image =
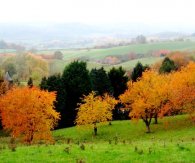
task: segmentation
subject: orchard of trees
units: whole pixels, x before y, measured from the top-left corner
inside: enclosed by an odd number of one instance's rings
[[[73,125],[91,127],[94,129],[94,134],[97,135],[97,129],[102,125],[107,124],[114,119],[121,119],[121,115],[128,114],[128,118],[135,120],[142,119],[146,126],[147,132],[151,132],[150,126],[153,119],[158,123],[158,119],[168,115],[183,114],[188,114],[191,120],[195,122],[195,112],[194,108],[195,102],[195,63],[191,61],[188,65],[178,60],[177,64],[174,60],[165,57],[160,66],[153,67],[143,66],[140,62],[135,66],[131,74],[131,79],[127,77],[126,72],[122,67],[114,68],[107,72],[103,68],[88,70],[86,62],[79,61],[75,61],[66,66],[62,74],[57,74],[42,78],[39,87],[35,87],[33,77],[29,78],[27,87],[14,86],[9,90],[3,78],[2,73],[0,73],[0,125],[11,134],[12,138],[22,138],[26,143],[30,144],[39,141],[52,141],[51,129],[68,127]],[[41,60],[40,64],[44,69],[48,67]],[[179,63],[184,64],[184,66],[178,67]],[[34,67],[28,69],[33,71]]]

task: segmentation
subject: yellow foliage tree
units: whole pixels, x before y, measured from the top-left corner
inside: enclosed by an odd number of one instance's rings
[[[49,92],[40,90],[34,87],[32,88],[25,87],[23,88],[13,88],[7,92],[4,96],[1,97],[0,102],[0,115],[2,119],[3,128],[11,132],[12,137],[17,138],[22,137],[25,142],[29,144],[38,140],[52,141],[51,131],[57,123],[61,116],[54,109],[54,102],[56,98],[56,94],[53,92]]]
[[[88,96],[84,96],[83,100],[83,103],[80,103],[79,106],[77,115],[75,123],[79,126],[83,125],[88,126],[94,126],[94,134],[97,135],[97,128],[96,124],[98,123],[110,121],[112,120],[112,111],[117,103],[117,100],[107,94],[106,93],[103,97],[99,96],[96,96],[95,92],[92,91]]]
[[[143,73],[143,76],[141,77],[139,81],[133,83],[129,82],[128,84],[128,88],[124,94],[120,96],[120,99],[123,104],[125,104],[126,108],[130,108],[130,112],[129,116],[133,119],[142,119],[146,125],[147,129],[147,132],[150,132],[150,127],[151,121],[155,116],[156,121],[159,114],[159,113],[166,103],[168,99],[168,91],[167,93],[168,83],[169,77],[166,75],[160,75],[156,72],[151,70]]]

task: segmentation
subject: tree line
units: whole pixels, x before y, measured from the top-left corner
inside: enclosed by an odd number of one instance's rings
[[[90,72],[87,68],[86,62],[74,61],[67,66],[63,72],[61,76],[60,74],[49,76],[48,78],[44,77],[41,82],[40,87],[41,89],[51,91],[57,91],[57,99],[55,105],[56,110],[61,113],[61,119],[59,123],[59,128],[73,126],[77,113],[77,104],[81,102],[81,98],[83,95],[87,95],[92,91],[101,96],[107,93],[118,99],[119,95],[126,91],[128,78],[125,74],[125,70],[121,67],[117,68],[113,68],[107,73],[103,67],[99,69],[94,68]],[[114,118],[121,118],[117,115],[117,111]]]
[[[194,120],[194,113],[195,73],[195,66],[194,61],[185,67],[178,69],[173,60],[165,58],[162,63],[158,72],[148,66],[144,66],[138,62],[131,74],[131,80],[128,79],[125,71],[122,67],[114,68],[107,72],[103,68],[88,70],[85,62],[79,61],[75,61],[66,66],[63,73],[42,78],[39,88],[33,87],[33,80],[29,79],[28,83],[29,87],[20,88],[14,86],[11,90],[7,90],[6,83],[1,80],[0,85],[0,115],[4,129],[10,130],[14,138],[22,134],[26,142],[31,142],[35,139],[51,139],[51,134],[50,130],[56,128],[62,128],[76,125],[80,126],[89,124],[94,127],[95,134],[97,134],[97,125],[116,119],[120,119],[122,115],[127,114],[127,117],[133,119],[142,119],[146,125],[148,133],[150,129],[151,120],[155,117],[156,123],[158,118],[166,115],[190,113],[191,119]]]

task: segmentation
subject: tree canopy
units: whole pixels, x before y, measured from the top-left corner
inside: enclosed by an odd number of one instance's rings
[[[26,87],[22,88],[14,88],[8,91],[5,95],[1,97],[0,102],[0,115],[2,119],[2,124],[4,129],[10,131],[13,138],[18,138],[22,137],[25,142],[30,144],[37,141],[37,140],[52,141],[51,130],[56,126],[59,119],[60,119],[60,115],[54,109],[54,103],[56,96],[54,92],[43,91],[34,87],[32,88]]]
[[[170,73],[172,71],[177,70],[177,66],[175,65],[174,61],[170,59],[167,57],[163,60],[163,61],[161,66],[159,70],[160,73]]]
[[[77,104],[78,103],[80,103],[81,99],[80,99],[83,95],[87,95],[91,90],[91,83],[90,79],[89,72],[87,69],[87,67],[86,62],[83,62],[75,61],[71,63],[66,67],[65,67],[64,71],[62,75],[62,89],[66,91],[67,94],[66,99],[67,103],[66,101],[65,118],[65,124],[66,126],[70,126],[74,125],[74,123],[76,116],[77,110],[76,112]]]
[[[112,120],[112,111],[117,103],[117,100],[107,94],[106,93],[103,97],[99,96],[96,96],[95,92],[92,91],[89,95],[83,97],[82,102],[83,103],[79,103],[79,106],[76,121],[75,120],[76,125],[80,126],[83,125],[87,125],[92,126],[97,124],[98,123],[110,121]]]
[[[107,92],[111,94],[112,94],[113,90],[112,85],[111,87],[111,83],[106,72],[103,67],[99,69],[95,69],[97,68],[91,70],[90,75],[90,77],[92,85],[92,90],[96,92],[97,95],[102,95]]]

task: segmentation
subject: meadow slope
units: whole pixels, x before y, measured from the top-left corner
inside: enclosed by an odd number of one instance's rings
[[[15,153],[8,148],[9,141],[9,137],[4,136],[1,132],[0,145],[0,162],[6,163],[7,162],[65,162],[69,163],[80,162],[85,163],[92,162],[118,162],[116,163],[125,162],[195,162],[195,126],[184,116],[176,116],[174,117],[169,117],[162,119],[158,125],[152,124],[152,134],[145,134],[145,127],[141,120],[137,123],[130,121],[114,121],[111,126],[107,124],[98,129],[98,136],[94,137],[91,129],[84,130],[73,127],[54,131],[53,135],[56,141],[55,145],[37,145],[27,146],[18,144]]]

